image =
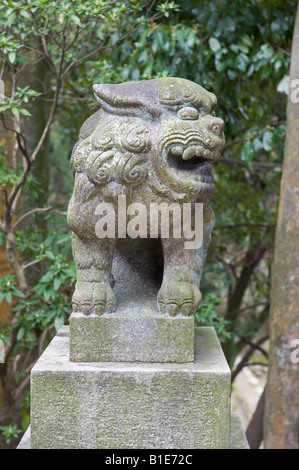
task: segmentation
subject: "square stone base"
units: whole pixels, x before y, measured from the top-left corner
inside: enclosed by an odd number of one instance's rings
[[[196,328],[195,349],[195,363],[176,364],[172,363],[69,362],[69,327],[63,327],[40,358],[32,370],[31,377],[31,448],[40,449],[64,448],[127,449],[177,449],[230,448],[230,371],[213,328]]]
[[[182,363],[194,361],[194,317],[181,316],[171,317],[167,315],[162,315],[149,308],[145,307],[137,312],[121,310],[115,313],[98,316],[94,314],[87,316],[81,313],[72,313],[70,320],[70,360],[77,362],[170,362]]]
[[[230,445],[230,449],[250,449],[247,441],[246,435],[243,429],[241,421],[239,417],[236,413],[231,413],[231,426]],[[17,448],[18,449],[31,449],[30,426],[29,426],[26,431],[21,440]]]

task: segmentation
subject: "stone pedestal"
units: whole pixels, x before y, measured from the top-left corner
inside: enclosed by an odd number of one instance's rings
[[[168,362],[182,363],[194,361],[194,318],[183,316],[173,318],[169,316],[160,314],[151,309],[147,309],[144,313],[138,315],[134,310],[98,316],[94,314],[87,317],[81,313],[73,313],[70,318],[70,360],[77,362]]]
[[[230,444],[229,449],[249,449],[249,446],[242,425],[241,421],[237,413],[231,413],[231,420],[230,425],[231,429],[230,438]],[[31,430],[29,425],[26,431],[21,440],[18,446],[18,449],[27,450],[31,449]]]
[[[169,363],[99,362],[70,362],[69,357],[69,327],[63,327],[34,367],[31,376],[31,448],[76,448],[133,449],[230,448],[230,372],[213,328],[197,328],[195,338],[195,359],[193,363],[177,364]]]

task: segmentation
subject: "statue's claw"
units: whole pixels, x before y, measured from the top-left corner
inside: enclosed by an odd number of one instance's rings
[[[202,297],[198,287],[188,282],[184,282],[170,281],[162,285],[158,294],[158,307],[161,312],[168,312],[170,316],[174,316],[180,313],[186,316],[188,316],[195,312],[200,302]]]
[[[104,313],[113,311],[115,307],[115,296],[110,286],[106,284],[88,283],[81,284],[77,286],[73,296],[72,303],[74,313],[75,312],[82,312],[85,316],[94,313],[100,315]]]

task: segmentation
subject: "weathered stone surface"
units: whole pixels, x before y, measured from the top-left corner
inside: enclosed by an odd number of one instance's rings
[[[81,313],[73,313],[70,318],[70,360],[78,362],[110,362],[135,362],[192,362],[194,358],[194,318],[183,316],[173,318],[168,315],[162,315],[152,308],[145,306],[139,302],[130,308],[124,308],[118,312],[99,316],[93,314],[87,317]]]
[[[31,449],[31,440],[30,425],[29,425],[18,445],[17,448],[18,449],[24,450],[25,449]]]
[[[237,413],[232,413],[231,416],[231,439],[230,448],[233,449],[249,449],[249,445],[246,436],[245,432],[244,432],[240,418]]]
[[[196,328],[195,353],[195,362],[182,364],[158,363],[82,363],[70,362],[68,345],[69,333],[68,327],[63,327],[34,367],[31,376],[31,448],[194,448],[230,448],[230,372],[213,328]]]
[[[230,440],[230,449],[249,449],[249,447],[244,430],[243,430],[240,418],[236,413],[231,413],[231,423],[230,427],[231,431]],[[18,449],[31,449],[30,430],[30,425],[19,444]]]

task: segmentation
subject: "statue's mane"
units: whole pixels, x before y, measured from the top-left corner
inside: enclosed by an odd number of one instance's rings
[[[109,182],[114,181],[124,184],[139,184],[146,179],[147,173],[147,169],[146,164],[148,151],[151,147],[150,133],[149,128],[145,120],[133,118],[119,119],[115,116],[110,116],[106,113],[100,113],[96,116],[97,122],[94,126],[95,115],[91,116],[81,130],[80,139],[72,154],[72,164],[74,171],[86,173],[89,178],[94,184],[103,185]]]

